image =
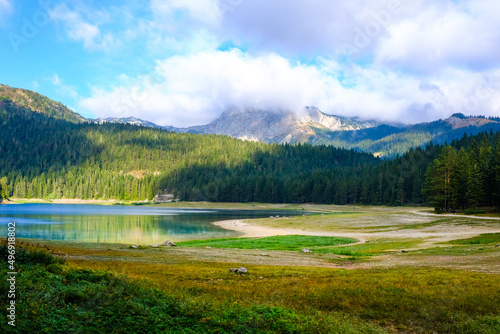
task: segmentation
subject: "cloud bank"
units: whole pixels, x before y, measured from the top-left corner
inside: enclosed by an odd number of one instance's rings
[[[492,0],[431,1],[427,0],[405,1],[385,0],[337,2],[319,0],[303,3],[286,1],[242,0],[163,1],[152,0],[150,4],[151,16],[138,20],[136,29],[140,34],[127,33],[122,36],[129,44],[140,39],[147,50],[163,50],[166,56],[155,55],[156,62],[141,74],[129,76],[125,71],[112,85],[93,84],[92,95],[81,100],[80,107],[99,116],[137,116],[164,125],[185,126],[208,123],[229,106],[288,109],[297,110],[307,105],[314,105],[327,113],[388,121],[417,122],[447,117],[454,112],[500,116],[500,7]],[[107,32],[89,28],[89,34],[77,34],[78,27],[84,30],[85,26],[77,16],[68,29],[68,35],[81,40],[86,48],[97,49]],[[69,20],[70,14],[60,14],[60,20]]]

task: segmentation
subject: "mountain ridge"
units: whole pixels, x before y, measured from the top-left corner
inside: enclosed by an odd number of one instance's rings
[[[24,112],[42,113],[55,118],[75,123],[91,122],[100,124],[111,123],[130,124],[161,129],[173,132],[185,133],[226,135],[243,140],[285,144],[308,143],[314,145],[328,145],[372,153],[377,156],[391,158],[404,153],[412,147],[422,147],[432,142],[440,144],[461,138],[464,134],[473,135],[486,130],[500,130],[500,118],[488,118],[481,116],[466,116],[460,113],[456,113],[447,118],[434,121],[407,125],[364,120],[356,117],[348,117],[329,115],[312,106],[304,107],[299,113],[288,110],[269,110],[253,108],[240,109],[236,108],[227,109],[217,118],[208,124],[181,128],[159,125],[133,116],[121,118],[113,117],[93,119],[87,119],[62,104],[35,92],[0,84],[0,107],[7,102]]]
[[[298,115],[290,111],[269,111],[249,108],[245,110],[233,109],[226,110],[216,119],[209,124],[184,128],[178,128],[170,126],[160,126],[150,122],[141,120],[130,121],[127,123],[146,126],[150,126],[181,133],[214,134],[231,136],[242,140],[259,141],[269,143],[307,143],[315,145],[327,145],[373,153],[377,156],[391,158],[404,153],[412,147],[420,147],[431,143],[440,144],[461,138],[464,134],[473,135],[486,130],[500,131],[500,118],[487,118],[483,116],[466,116],[460,113],[456,113],[447,118],[433,121],[407,125],[394,123],[381,123],[374,121],[365,121],[358,118],[352,118],[325,114],[315,107],[306,107],[303,114]],[[125,118],[117,122],[124,123]]]
[[[0,103],[5,104],[5,103],[14,104],[17,108],[26,112],[30,112],[41,113],[58,119],[65,120],[72,123],[83,123],[88,121],[84,117],[70,109],[61,103],[50,99],[38,93],[29,90],[18,88],[14,88],[7,85],[0,84]]]

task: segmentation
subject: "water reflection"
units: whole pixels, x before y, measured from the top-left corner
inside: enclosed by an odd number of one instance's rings
[[[236,232],[228,231],[209,223],[216,221],[230,219],[267,217],[272,214],[285,214],[266,211],[174,209],[151,207],[127,207],[87,205],[35,204],[24,204],[20,205],[0,205],[0,228],[2,237],[7,235],[7,222],[16,221],[16,236],[20,238],[46,239],[88,242],[124,243],[144,244],[162,243],[166,240],[178,241],[198,239],[238,236]]]

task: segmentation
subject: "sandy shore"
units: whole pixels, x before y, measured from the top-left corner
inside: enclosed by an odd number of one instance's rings
[[[370,240],[383,239],[418,239],[427,241],[425,245],[432,246],[436,243],[449,241],[459,239],[469,238],[488,233],[499,233],[498,225],[494,224],[440,224],[412,229],[405,229],[399,228],[405,224],[390,226],[383,226],[383,221],[377,222],[382,226],[377,230],[373,230],[366,231],[362,227],[363,221],[353,226],[362,228],[357,230],[351,229],[347,231],[341,228],[329,231],[313,230],[305,228],[300,229],[272,227],[252,224],[251,220],[247,222],[243,220],[227,220],[212,223],[215,225],[225,229],[241,233],[243,237],[264,237],[284,235],[298,235],[321,236],[344,237],[358,239],[360,244]],[[411,212],[413,213],[398,217],[402,220],[405,219],[407,224],[418,224],[430,222],[423,217],[446,217],[476,219],[480,221],[486,220],[495,221],[499,219],[494,217],[490,218],[486,217],[424,214],[417,212]]]
[[[243,220],[228,220],[224,221],[220,221],[211,223],[222,228],[238,232],[242,234],[242,237],[264,237],[284,235],[299,235],[320,236],[343,237],[348,237],[360,240],[355,244],[366,242],[365,238],[359,234],[336,232],[315,231],[311,231],[296,229],[289,229],[277,228],[254,225],[247,223]]]
[[[4,200],[2,204],[10,204],[33,203],[39,203],[62,204],[90,204],[111,205],[117,203],[123,203],[114,199],[106,200],[93,200],[71,199],[56,199],[52,200],[36,199],[10,199],[8,200]]]
[[[289,233],[293,231],[290,230],[251,225],[247,223],[242,220],[226,220],[224,221],[213,222],[212,224],[228,230],[235,231],[241,233],[243,237],[263,237],[281,235],[298,234],[296,233]]]

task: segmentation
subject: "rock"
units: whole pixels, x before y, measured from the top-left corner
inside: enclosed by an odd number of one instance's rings
[[[302,249],[301,252],[306,253],[313,253],[313,251],[309,249],[305,248],[306,249]]]
[[[163,245],[164,246],[170,247],[173,246],[178,246],[173,242],[172,242],[169,240],[168,240],[164,242]]]
[[[248,273],[248,270],[247,269],[243,267],[238,267],[240,268],[230,268],[230,271],[238,274],[244,274]]]
[[[262,256],[270,256],[266,253],[261,253],[263,254],[259,254]]]
[[[204,248],[209,249],[213,248],[209,246],[204,246]]]
[[[248,108],[242,109],[235,107],[226,110],[215,120],[207,125],[197,126],[181,129],[173,129],[177,132],[191,132],[209,134],[227,135],[244,140],[258,141],[265,142],[291,143],[299,141],[304,138],[304,135],[310,136],[314,132],[316,128],[324,128],[334,131],[349,131],[359,129],[371,128],[378,125],[378,123],[361,121],[357,119],[350,119],[346,120],[342,118],[325,114],[315,107],[306,107],[298,113],[288,110],[273,110],[254,108]]]
[[[409,252],[405,250],[401,250],[401,253],[407,253]]]
[[[154,245],[150,245],[152,246],[150,247],[157,248],[161,245],[157,244],[153,244]]]
[[[139,246],[137,245],[132,245],[131,247],[135,249],[139,248]]]

